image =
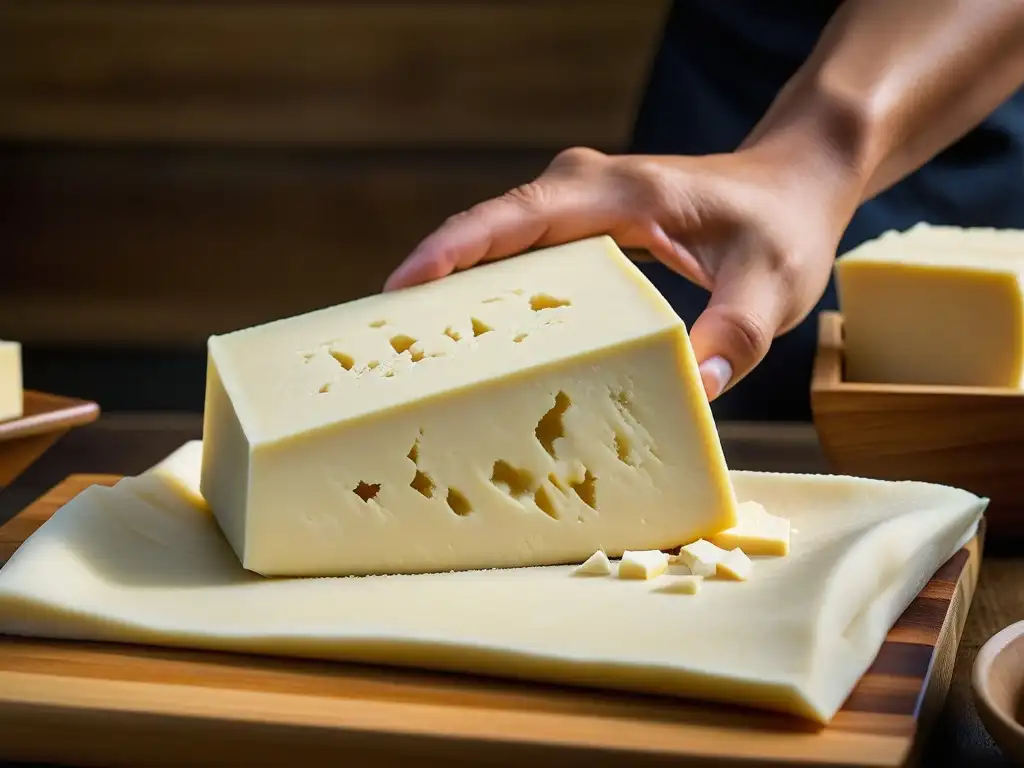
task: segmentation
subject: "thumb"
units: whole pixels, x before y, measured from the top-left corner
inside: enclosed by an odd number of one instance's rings
[[[782,281],[765,270],[746,270],[734,275],[725,274],[723,269],[717,276],[708,306],[692,326],[690,333],[691,343],[699,365],[702,380],[709,400],[713,400],[745,376],[764,358],[780,326],[787,300]]]

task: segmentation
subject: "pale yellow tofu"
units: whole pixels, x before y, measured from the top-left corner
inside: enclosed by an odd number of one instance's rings
[[[623,554],[618,571],[619,578],[626,579],[642,579],[647,580],[657,577],[666,571],[668,564],[668,555],[659,550],[633,551],[626,550]]]
[[[740,503],[737,509],[737,525],[709,537],[710,542],[725,550],[740,548],[748,555],[777,556],[786,556],[789,552],[791,527],[788,519],[772,515],[759,503],[752,501]]]
[[[716,574],[717,564],[726,556],[727,552],[708,541],[701,539],[682,547],[678,555],[673,558],[673,562],[683,565],[688,568],[693,575],[709,577]]]
[[[753,565],[751,560],[742,550],[737,548],[728,552],[723,559],[718,562],[717,567],[717,575],[724,578],[741,581],[745,581],[749,576],[752,570]]]
[[[574,573],[578,575],[591,576],[606,576],[611,574],[611,563],[604,551],[598,550],[583,563],[575,568]]]
[[[673,594],[696,595],[700,590],[703,581],[703,577],[694,575],[682,575],[684,576],[675,577],[668,583],[656,591]]]

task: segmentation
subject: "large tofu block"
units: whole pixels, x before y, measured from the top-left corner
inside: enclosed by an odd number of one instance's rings
[[[846,380],[857,382],[1024,388],[1024,231],[916,226],[904,232],[889,232],[846,253],[836,261],[837,294],[843,318]]]
[[[0,340],[0,421],[20,418],[23,414],[23,384],[21,354],[21,345],[17,342]]]
[[[429,572],[582,562],[599,548],[615,558],[624,551],[673,547],[734,525],[736,505],[722,450],[684,325],[660,294],[609,239],[602,236],[466,270],[440,281],[210,338],[201,491],[244,567],[261,574],[302,576]]]

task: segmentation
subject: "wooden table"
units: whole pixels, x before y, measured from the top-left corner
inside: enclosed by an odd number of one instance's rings
[[[941,718],[934,728],[922,765],[962,765],[980,768],[1009,765],[983,729],[974,708],[970,688],[970,669],[978,649],[991,635],[1006,625],[1024,618],[1024,552],[997,555],[987,551],[980,580],[957,657],[952,686]],[[187,440],[201,437],[201,418],[196,415],[167,414],[163,415],[104,415],[99,422],[70,434],[0,495],[0,524],[71,473],[138,474]],[[720,426],[726,453],[731,468],[773,471],[820,472],[828,471],[811,425],[727,423]]]

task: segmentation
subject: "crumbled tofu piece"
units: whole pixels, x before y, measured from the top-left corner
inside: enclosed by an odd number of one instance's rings
[[[658,589],[657,591],[672,594],[681,594],[694,595],[699,592],[704,577],[693,575],[683,575],[672,579],[669,583]]]
[[[668,556],[659,550],[634,551],[626,550],[621,559],[618,571],[619,578],[630,579],[652,579],[664,573],[668,565]]]
[[[770,514],[759,502],[747,501],[737,506],[737,524],[710,537],[710,542],[723,549],[729,550],[740,548],[748,555],[786,556],[789,552],[790,542],[790,520]]]
[[[583,563],[575,568],[574,573],[578,575],[595,576],[605,576],[611,574],[611,563],[604,551],[598,550],[593,554]]]
[[[736,548],[729,551],[722,560],[717,563],[717,574],[725,578],[742,581],[748,578],[752,569],[752,562],[742,549]]]
[[[674,561],[687,567],[693,575],[706,577],[715,575],[718,563],[727,555],[727,551],[718,547],[706,540],[701,539],[682,547]]]

